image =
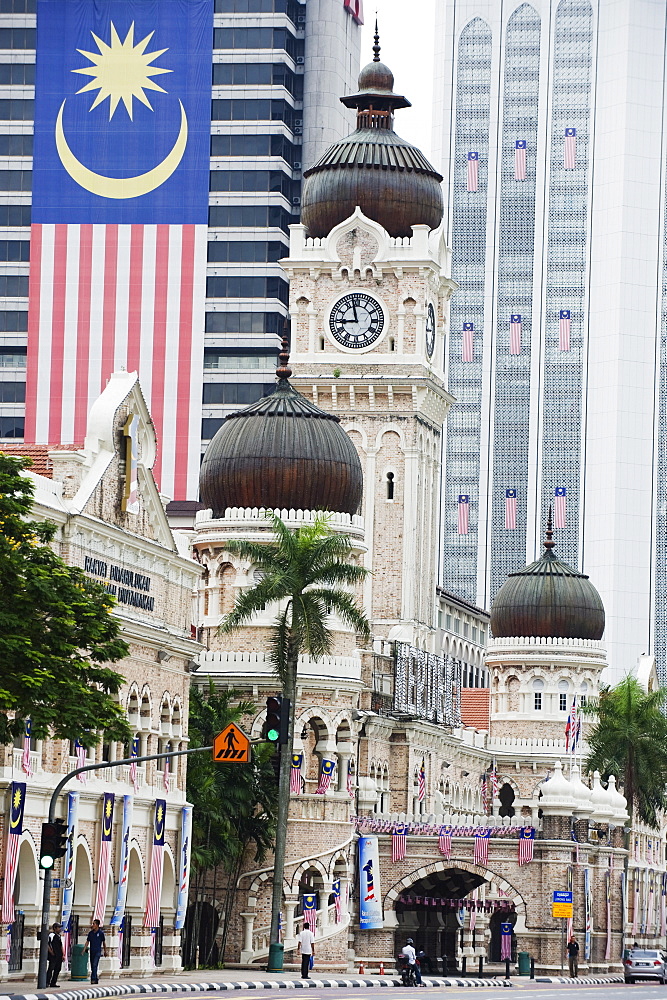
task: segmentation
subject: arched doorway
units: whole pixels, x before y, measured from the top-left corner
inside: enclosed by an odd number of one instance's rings
[[[395,909],[398,921],[398,927],[395,933],[395,954],[399,953],[408,937],[412,937],[417,950],[423,950],[429,959],[434,973],[446,967],[450,971],[456,969],[456,957],[462,945],[463,921],[460,909],[456,902],[465,898],[485,882],[484,877],[474,872],[452,867],[431,874],[414,882],[396,901]]]

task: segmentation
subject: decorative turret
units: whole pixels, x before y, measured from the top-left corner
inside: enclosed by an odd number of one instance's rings
[[[392,72],[380,59],[379,37],[376,24],[373,61],[363,68],[359,76],[357,93],[340,99],[346,106],[357,108],[357,129],[349,136],[333,144],[314,165],[304,172],[301,219],[311,237],[324,237],[359,207],[366,216],[381,224],[391,236],[412,236],[412,225],[428,225],[432,230],[439,225],[443,217],[442,178],[418,149],[399,137],[393,130],[394,110],[411,106],[404,96],[394,93],[394,78]]]
[[[221,516],[228,507],[317,510],[322,509],[338,513],[356,514],[362,497],[363,479],[360,461],[353,443],[340,425],[340,418],[324,411],[295,390],[288,380],[292,373],[288,365],[287,342],[284,338],[277,372],[278,382],[272,394],[227,417],[207,448],[200,471],[200,494],[202,502],[213,511],[213,517]]]
[[[512,574],[500,589],[493,603],[491,614],[491,630],[494,637],[547,637],[553,639],[601,639],[604,631],[605,615],[600,595],[587,576],[570,567],[555,555],[550,511],[544,546],[545,550],[540,559]]]

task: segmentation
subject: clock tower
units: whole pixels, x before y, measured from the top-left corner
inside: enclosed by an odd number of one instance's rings
[[[440,227],[443,209],[439,175],[419,151],[393,132],[393,111],[410,103],[393,91],[393,73],[380,61],[377,34],[373,61],[360,73],[358,93],[341,100],[357,109],[357,130],[334,145],[304,175],[302,224],[291,227],[290,256],[282,262],[290,281],[291,354],[295,386],[316,404],[340,417],[359,454],[364,472],[364,494],[359,512],[364,516],[367,552],[363,559],[370,571],[363,600],[375,635],[434,651],[435,601],[440,545],[441,462],[444,422],[453,398],[446,393],[443,375],[450,297],[455,285],[450,276],[450,255]]]

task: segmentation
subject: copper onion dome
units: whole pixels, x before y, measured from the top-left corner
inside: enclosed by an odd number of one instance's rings
[[[314,165],[303,173],[301,220],[311,237],[324,237],[338,224],[352,215],[358,205],[366,216],[381,224],[393,236],[412,236],[412,225],[424,224],[433,229],[439,225],[443,217],[442,178],[418,149],[393,132],[393,113],[396,109],[410,107],[410,101],[393,91],[394,79],[392,72],[379,58],[380,48],[376,22],[374,58],[360,73],[357,93],[340,99],[347,107],[357,107],[357,129],[349,136],[333,144]]]
[[[242,410],[228,415],[210,443],[203,458],[199,479],[201,501],[218,517],[229,507],[296,509],[357,513],[362,498],[363,480],[361,464],[353,443],[341,426],[339,418],[322,410],[294,389],[288,380],[290,375],[286,339],[280,356],[281,365],[277,370],[278,382],[274,392]]]
[[[557,558],[553,551],[554,545],[550,513],[544,545],[546,549],[539,559],[518,572],[512,573],[500,589],[492,605],[490,627],[494,638],[509,637],[544,637],[600,640],[604,634],[605,614],[600,595],[587,576],[572,568]]]

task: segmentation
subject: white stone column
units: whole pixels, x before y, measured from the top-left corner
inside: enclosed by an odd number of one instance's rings
[[[295,911],[298,901],[298,897],[290,898],[286,896],[284,901],[285,913],[285,925],[284,940],[291,940],[295,938],[295,922],[294,917]]]
[[[323,882],[323,887],[320,892],[320,919],[319,926],[321,933],[326,933],[329,927],[329,897],[332,893],[332,880],[326,878]]]
[[[253,943],[253,936],[255,912],[243,912],[241,915],[244,921],[244,942],[241,954],[241,963],[249,962],[252,958],[254,954]]]

